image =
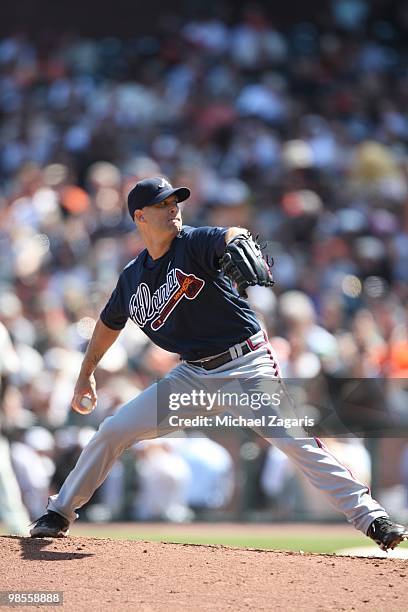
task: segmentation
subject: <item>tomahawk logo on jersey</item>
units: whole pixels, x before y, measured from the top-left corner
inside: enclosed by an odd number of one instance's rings
[[[185,298],[189,300],[195,299],[204,286],[206,282],[193,274],[186,274],[181,269],[176,268],[169,271],[166,277],[166,281],[152,294],[146,283],[141,283],[136,292],[130,299],[129,308],[130,318],[141,327],[144,327],[147,322],[153,320],[151,324],[151,329],[157,331],[162,326],[181,300]]]

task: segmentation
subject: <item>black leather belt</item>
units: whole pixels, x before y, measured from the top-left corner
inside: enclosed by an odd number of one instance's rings
[[[213,357],[205,358],[201,360],[193,360],[195,361],[186,360],[186,363],[202,368],[206,370],[212,370],[222,366],[235,359],[257,349],[261,346],[267,342],[264,341],[256,345],[252,344],[250,338],[240,344],[242,354],[234,356],[232,356],[230,350],[228,350]]]

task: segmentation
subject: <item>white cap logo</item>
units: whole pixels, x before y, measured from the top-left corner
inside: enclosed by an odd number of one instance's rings
[[[171,185],[170,184],[166,179],[162,178],[158,186],[160,187],[158,188],[164,188],[171,189]]]

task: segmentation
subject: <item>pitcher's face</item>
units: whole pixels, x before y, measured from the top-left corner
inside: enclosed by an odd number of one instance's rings
[[[176,235],[180,232],[182,225],[181,211],[179,207],[176,195],[171,195],[166,199],[156,204],[145,207],[139,211],[135,211],[135,217],[141,224],[145,224],[146,230],[148,227],[152,234],[165,235]]]

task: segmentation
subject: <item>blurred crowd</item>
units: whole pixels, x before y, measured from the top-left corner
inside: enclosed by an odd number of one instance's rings
[[[284,375],[290,378],[385,378],[384,422],[402,428],[408,427],[408,116],[408,76],[403,36],[392,22],[371,19],[371,3],[365,0],[335,0],[323,27],[312,22],[296,24],[284,31],[275,26],[270,10],[260,4],[244,6],[237,22],[210,15],[187,21],[174,14],[157,23],[157,34],[125,40],[115,37],[93,40],[67,33],[55,40],[49,34],[35,41],[20,33],[0,41],[0,323],[1,427],[12,447],[4,441],[1,463],[13,468],[31,518],[41,514],[49,491],[56,491],[79,452],[104,417],[177,364],[179,358],[153,346],[136,326],[130,324],[100,364],[97,374],[99,410],[84,419],[68,410],[72,392],[87,340],[123,266],[143,248],[124,204],[130,187],[144,177],[165,174],[174,184],[190,186],[193,195],[182,211],[187,225],[247,226],[275,259],[276,289],[252,288],[249,297],[278,353]],[[150,443],[133,448],[131,458],[117,465],[101,493],[94,517],[126,516],[188,520],[193,509],[227,507],[241,481],[233,455],[215,441],[196,437],[197,450],[189,437]],[[266,497],[278,499],[288,478],[269,478],[261,471],[269,465],[291,479],[284,459],[258,444],[263,461],[257,477]],[[408,449],[399,440],[401,451],[395,464],[396,484],[401,486],[400,508],[407,508]],[[401,28],[408,23],[408,12],[397,2]],[[125,482],[133,495],[124,502]],[[204,463],[208,452],[214,459],[212,467]],[[194,468],[208,474],[197,480]]]

